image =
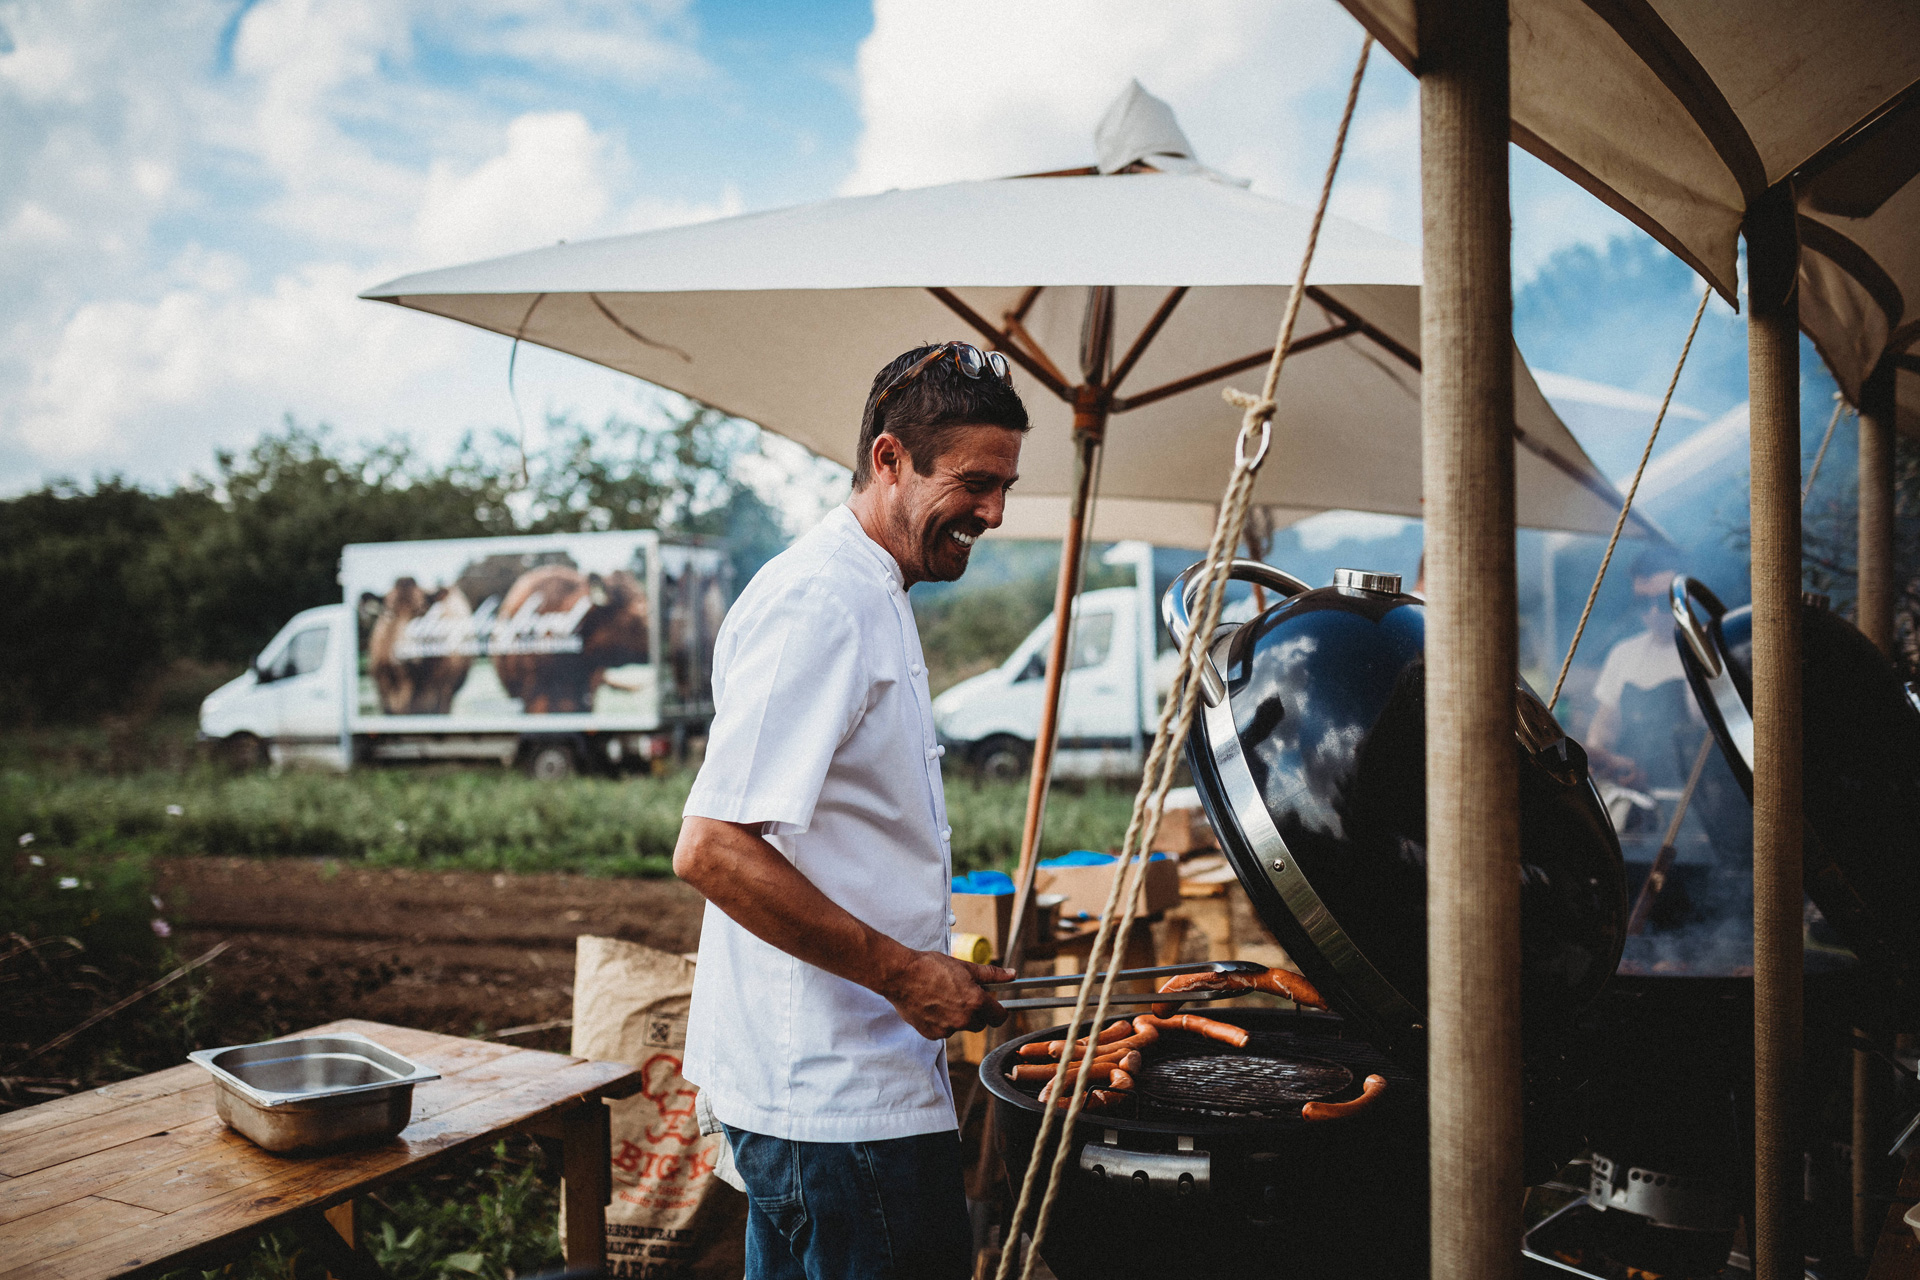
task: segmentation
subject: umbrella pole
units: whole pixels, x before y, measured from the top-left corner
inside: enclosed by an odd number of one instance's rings
[[[1752,1254],[1755,1280],[1797,1280],[1804,1268],[1793,1214],[1803,1176],[1796,1120],[1802,1047],[1803,902],[1800,457],[1797,244],[1791,195],[1784,184],[1765,193],[1749,207],[1745,230],[1748,244],[1752,575],[1753,595],[1755,1098],[1755,1206]]]
[[[1856,622],[1862,633],[1890,658],[1893,652],[1894,416],[1894,363],[1885,357],[1862,388],[1859,419],[1858,537]],[[1878,1225],[1877,1203],[1873,1201],[1879,1102],[1876,1085],[1882,1069],[1869,1052],[1855,1048],[1853,1068],[1852,1125],[1852,1234],[1856,1257],[1871,1257]]]
[[[1507,0],[1424,0],[1418,6],[1424,266],[1421,308],[1423,480],[1428,572],[1426,730],[1429,971],[1437,976],[1428,993],[1433,1280],[1510,1280],[1519,1273],[1523,1185],[1519,984],[1518,785],[1512,723],[1518,660],[1508,167],[1509,105]]]
[[[1107,419],[1107,406],[1086,394],[1076,397],[1074,413],[1075,485],[1063,543],[1054,610],[1055,626],[1050,644],[1041,718],[1036,735],[1017,877],[1016,921],[1023,921],[1025,902],[1030,898],[1058,734],[1059,714],[1068,662],[1073,604],[1079,592],[1087,521],[1097,472],[1096,461]]]

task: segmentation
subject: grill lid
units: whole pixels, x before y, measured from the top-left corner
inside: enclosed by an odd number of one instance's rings
[[[1287,597],[1248,624],[1216,630],[1187,756],[1199,792],[1229,859],[1262,920],[1328,1001],[1385,1051],[1410,1062],[1424,1056],[1427,987],[1424,603],[1412,596],[1355,583],[1318,589],[1258,562],[1241,560],[1231,572]],[[1585,754],[1523,682],[1515,692],[1514,718],[1520,789],[1523,1020],[1529,1050],[1555,1041],[1614,971],[1624,942],[1627,907],[1620,846],[1587,772]],[[1188,590],[1197,590],[1197,565],[1176,581],[1162,604],[1170,628],[1177,637],[1188,629]]]
[[[1879,650],[1858,629],[1811,599],[1802,606],[1802,711],[1805,892],[1856,954],[1882,976],[1908,988],[1920,985],[1920,877],[1920,705]],[[1677,644],[1691,689],[1731,770],[1751,800],[1753,787],[1752,606],[1729,609],[1702,583],[1680,575],[1671,587]]]

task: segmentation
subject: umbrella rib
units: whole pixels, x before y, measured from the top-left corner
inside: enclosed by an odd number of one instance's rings
[[[1154,314],[1143,328],[1119,365],[1112,373],[1103,390],[1110,395],[1119,387],[1169,318],[1188,290],[1185,285],[1171,290]]]
[[[1256,366],[1271,359],[1271,349],[1242,357],[1142,392],[1135,396],[1115,399],[1112,403],[1112,412],[1121,413],[1145,406]],[[1289,346],[1292,352],[1299,353],[1352,335],[1360,331],[1357,325],[1339,324],[1298,339]]]
[[[602,300],[597,293],[589,292],[587,296],[604,317],[623,332],[645,346],[673,353],[681,358],[683,362],[692,363],[692,357],[678,347],[648,338],[627,324],[614,314]]]
[[[929,286],[927,291],[1011,358],[1061,399],[1071,401],[1074,395],[1063,379],[1045,367],[948,289]]]
[[[1014,340],[1008,344],[1010,349],[1015,345],[1023,346],[1029,355],[1064,386],[1070,385],[1071,381],[1046,354],[1042,346],[1015,315],[1009,314],[1006,318],[1008,338]]]
[[[1349,307],[1335,299],[1322,288],[1309,285],[1306,296],[1325,310],[1342,320],[1418,374],[1422,369],[1421,357],[1418,353],[1392,337]]]
[[[1007,314],[1006,318],[1010,326],[1015,323],[1024,321],[1024,318],[1045,287],[1036,285],[1027,288],[1014,308]]]

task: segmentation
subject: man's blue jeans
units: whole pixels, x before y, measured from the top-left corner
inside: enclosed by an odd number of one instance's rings
[[[950,1131],[872,1142],[838,1143],[800,1142],[761,1135],[727,1126],[725,1132],[749,1196],[746,1253],[746,1280],[966,1280],[971,1275],[971,1231],[967,1215],[958,1134]]]

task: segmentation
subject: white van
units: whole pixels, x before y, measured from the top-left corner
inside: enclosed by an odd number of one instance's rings
[[[729,563],[719,549],[670,543],[651,530],[351,545],[341,555],[343,602],[303,611],[285,624],[246,673],[212,693],[201,706],[200,735],[238,764],[310,761],[340,768],[375,760],[472,759],[521,764],[537,777],[558,777],[577,770],[626,768],[667,754],[712,718],[712,645],[732,595]]]
[[[1169,649],[1158,653],[1153,548],[1144,542],[1117,543],[1102,559],[1109,565],[1132,565],[1136,585],[1087,591],[1078,598],[1078,621],[1062,698],[1055,775],[1063,777],[1122,776],[1139,771],[1156,726],[1161,699],[1170,685],[1178,653]],[[952,762],[967,764],[994,778],[1028,777],[1045,689],[1045,669],[1055,621],[1049,614],[1000,666],[951,687],[934,700],[936,728]]]

